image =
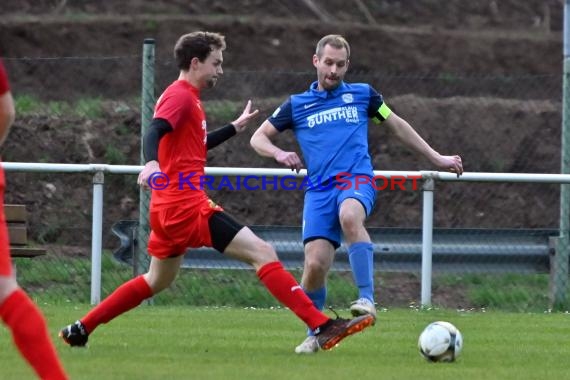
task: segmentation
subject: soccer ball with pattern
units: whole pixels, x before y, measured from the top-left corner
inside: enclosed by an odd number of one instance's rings
[[[418,347],[422,356],[429,361],[434,362],[452,362],[460,355],[463,345],[463,337],[459,330],[451,323],[443,321],[438,321],[429,324],[421,333],[418,340]]]

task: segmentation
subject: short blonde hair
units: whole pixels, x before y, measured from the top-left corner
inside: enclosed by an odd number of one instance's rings
[[[343,36],[336,34],[331,34],[323,37],[317,44],[315,53],[320,59],[322,56],[323,50],[326,45],[329,45],[335,48],[340,49],[345,48],[347,52],[347,60],[350,56],[350,46],[347,40]]]

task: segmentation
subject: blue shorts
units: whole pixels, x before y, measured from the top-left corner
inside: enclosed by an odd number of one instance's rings
[[[342,182],[334,181],[326,186],[318,187],[306,191],[304,200],[303,219],[303,243],[305,244],[318,238],[322,238],[330,241],[336,249],[340,246],[342,232],[339,218],[340,206],[345,199],[352,198],[358,200],[363,206],[368,217],[373,209],[376,198],[376,191],[372,184],[372,176],[368,183],[362,183],[362,176],[359,175],[360,179],[356,184],[356,177],[344,178]]]

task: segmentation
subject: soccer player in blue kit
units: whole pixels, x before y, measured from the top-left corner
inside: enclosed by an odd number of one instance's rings
[[[307,168],[310,183],[305,193],[303,216],[303,238],[305,259],[301,285],[318,309],[323,309],[327,294],[326,279],[334,259],[335,250],[340,246],[342,233],[347,244],[350,264],[355,282],[359,290],[359,298],[350,305],[352,315],[376,314],[374,294],[373,259],[373,245],[364,225],[374,206],[376,193],[373,183],[373,169],[368,149],[368,119],[387,127],[404,145],[428,159],[435,167],[461,175],[463,171],[461,158],[457,155],[441,155],[422,139],[409,123],[394,113],[386,104],[381,94],[367,83],[348,83],[343,80],[349,66],[350,45],[342,35],[327,35],[318,42],[312,61],[317,73],[317,80],[303,93],[291,95],[258,129],[251,138],[251,146],[262,156],[274,158],[277,162],[298,172],[303,166],[303,162],[296,152],[282,150],[271,141],[280,132],[290,129],[294,132]],[[313,334],[310,330],[306,339],[294,351],[301,354],[318,352],[319,347]],[[366,184],[361,180],[365,175],[370,179]]]

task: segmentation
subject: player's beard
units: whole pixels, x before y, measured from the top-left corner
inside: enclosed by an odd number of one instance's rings
[[[319,84],[322,89],[326,91],[331,91],[335,89],[339,86],[343,79],[344,75],[323,72],[319,72],[318,74]]]
[[[212,77],[206,81],[206,86],[207,88],[211,88],[215,87],[215,86],[217,82],[217,77]]]
[[[325,90],[330,91],[336,89],[340,84],[342,80],[342,77],[338,76],[333,77],[325,76],[323,82],[322,81],[322,86]]]

